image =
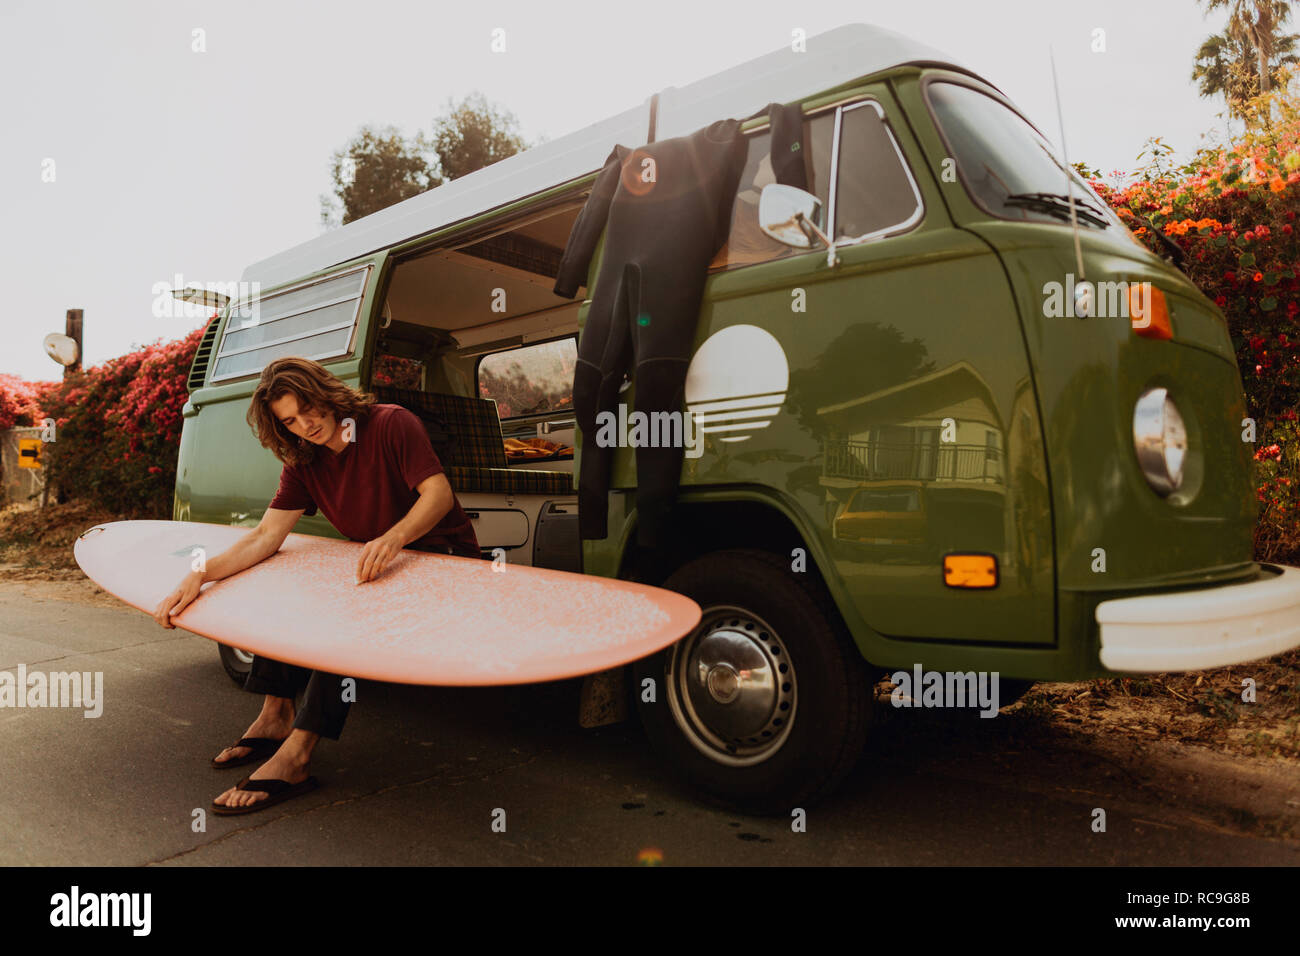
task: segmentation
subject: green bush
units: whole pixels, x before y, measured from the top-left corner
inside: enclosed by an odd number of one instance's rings
[[[89,369],[78,372],[42,391],[39,405],[55,422],[55,441],[46,447],[47,476],[68,496],[86,499],[98,506],[127,516],[170,518],[176,466],[189,369],[204,329],[199,327],[184,338],[167,343],[157,343]]]

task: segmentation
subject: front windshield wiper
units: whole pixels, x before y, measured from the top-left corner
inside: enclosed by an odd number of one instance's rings
[[[1071,203],[1078,219],[1088,222],[1106,229],[1110,224],[1103,218],[1104,212],[1081,198],[1072,198],[1062,194],[1042,192],[1008,194],[1003,205],[1026,208],[1048,213],[1069,222]]]
[[[1104,211],[1093,204],[1080,197],[1072,197],[1062,194],[1039,192],[1038,193],[1020,194],[1015,195],[1027,195],[1061,201],[1064,202],[1073,201],[1077,206],[1081,206],[1099,215],[1104,215]]]

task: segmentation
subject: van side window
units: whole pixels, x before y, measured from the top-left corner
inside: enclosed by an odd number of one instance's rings
[[[256,300],[231,304],[216,357],[211,382],[215,382],[258,373],[273,359],[288,356],[298,356],[319,361],[344,355],[349,352],[363,294],[371,266],[366,266],[346,273],[264,296]]]
[[[777,182],[770,163],[770,130],[749,136],[747,162],[741,177],[733,207],[731,228],[728,239],[710,264],[710,271],[730,269],[778,259],[809,251],[797,249],[779,242],[762,231],[758,224],[758,202],[763,186]],[[834,110],[804,119],[804,141],[808,147],[805,157],[805,169],[811,191],[823,201],[824,216],[829,214],[830,172],[834,126]]]
[[[922,202],[917,186],[878,104],[871,100],[846,106],[842,109],[834,215],[835,238],[859,239],[879,237],[908,229],[922,218]]]
[[[477,376],[479,397],[496,400],[500,420],[529,415],[572,411],[572,386],[577,353],[577,337],[569,337],[561,340],[530,345],[486,355],[479,361]]]

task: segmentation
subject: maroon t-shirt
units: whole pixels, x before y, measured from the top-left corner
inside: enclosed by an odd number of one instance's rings
[[[419,497],[416,487],[427,478],[444,472],[420,420],[406,408],[390,404],[373,404],[369,416],[357,418],[352,440],[338,453],[323,445],[317,446],[313,460],[305,465],[284,465],[278,490],[268,507],[283,510],[304,510],[305,515],[314,515],[318,508],[340,533],[354,541],[371,541],[387,532],[408,513]],[[444,550],[449,545],[458,556],[481,557],[472,523],[453,493],[453,507],[433,529],[406,546],[418,550]]]

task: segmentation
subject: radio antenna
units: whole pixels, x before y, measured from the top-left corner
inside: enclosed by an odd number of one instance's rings
[[[1078,223],[1068,156],[1057,74],[1052,48],[1049,43],[1049,52],[1060,134],[1063,162],[1065,167],[1066,183],[1066,197],[1069,204],[1074,246],[1079,277],[1079,282],[1085,281],[1084,265],[1082,257]]]

